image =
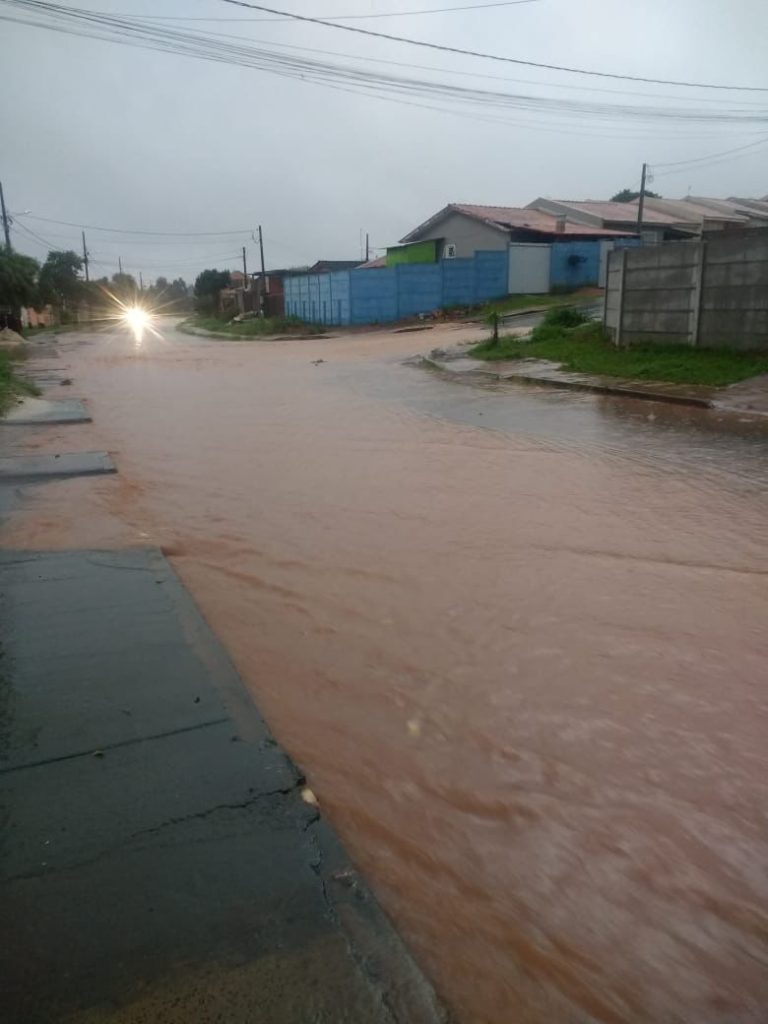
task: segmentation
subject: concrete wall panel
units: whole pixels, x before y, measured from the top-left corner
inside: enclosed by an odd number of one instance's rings
[[[629,287],[625,287],[624,306],[625,313],[635,311],[651,311],[663,315],[669,311],[689,312],[691,306],[692,290],[687,288],[675,289],[666,289],[654,291],[647,289],[639,291],[631,291]]]
[[[623,319],[623,330],[629,332],[643,332],[659,334],[684,334],[688,332],[689,326],[689,311],[673,311],[661,313],[655,310],[629,312],[625,309]]]
[[[756,285],[768,290],[768,261],[736,261],[728,263],[710,263],[708,252],[705,270],[704,282],[706,287],[731,287]]]
[[[629,264],[627,268],[625,290],[629,291],[650,290],[656,291],[660,290],[660,273],[659,268],[653,267],[634,268]],[[663,268],[663,289],[679,289],[683,288],[692,289],[694,285],[694,264],[684,266]]]

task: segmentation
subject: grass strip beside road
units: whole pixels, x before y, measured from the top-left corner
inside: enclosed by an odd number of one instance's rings
[[[585,303],[594,303],[598,300],[592,292],[586,292],[582,294],[525,294],[511,295],[497,301],[487,303],[488,311],[494,310],[502,314],[531,309],[543,309],[547,307],[555,307],[567,305],[572,305],[576,302]]]
[[[20,378],[15,371],[16,363],[7,352],[0,351],[0,416],[4,415],[15,399],[21,396],[36,394],[37,389]]]
[[[223,334],[235,339],[247,340],[284,335],[299,335],[314,336],[324,333],[324,329],[321,325],[309,324],[295,317],[285,316],[267,318],[255,318],[237,322],[228,321],[212,317],[192,317],[178,326],[183,330],[186,326],[197,331],[208,331],[216,335]]]
[[[545,322],[534,330],[529,340],[504,335],[495,343],[491,340],[482,342],[467,353],[474,358],[490,361],[498,361],[531,358],[550,360],[561,364],[563,369],[574,372],[639,381],[654,381],[715,387],[725,386],[761,374],[768,373],[768,354],[720,349],[703,349],[677,345],[640,344],[625,348],[618,348],[609,340],[600,324],[592,322],[570,327],[549,324]]]

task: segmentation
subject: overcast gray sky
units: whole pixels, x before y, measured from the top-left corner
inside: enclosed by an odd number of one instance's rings
[[[574,100],[764,115],[763,123],[606,120],[573,113],[488,110],[441,101],[450,111],[420,108],[418,98],[399,103],[276,75],[1,22],[3,85],[0,106],[4,134],[0,170],[10,210],[80,224],[163,232],[246,231],[263,224],[268,268],[359,256],[361,228],[378,249],[394,242],[449,201],[522,206],[539,195],[568,198],[607,198],[623,186],[637,186],[643,160],[657,165],[712,154],[768,136],[768,92],[719,92],[589,78],[434,52],[315,25],[266,21],[162,22],[179,29],[232,34],[244,42],[452,85]],[[481,8],[481,0],[273,0],[274,7],[319,17],[412,11],[473,4],[478,10],[351,21],[347,24],[468,49],[544,62],[648,77],[768,87],[768,4],[763,0],[547,0],[514,6]],[[113,274],[120,254],[126,271],[192,278],[203,266],[237,267],[236,251],[247,240],[251,268],[257,269],[257,248],[248,236],[201,240],[129,237],[87,232],[96,274]],[[768,194],[768,144],[714,163],[659,170],[652,188],[667,196]],[[92,10],[149,15],[234,19],[267,17],[214,0],[80,0]],[[58,247],[78,247],[79,230],[19,217],[18,221]],[[16,229],[13,242],[20,250],[44,258],[47,246]],[[370,63],[370,58],[420,65],[433,71]],[[286,46],[314,48],[325,54],[286,50]],[[15,11],[0,0],[0,15]]]

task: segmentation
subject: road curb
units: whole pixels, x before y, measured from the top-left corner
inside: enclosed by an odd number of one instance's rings
[[[715,406],[712,400],[698,397],[650,391],[630,386],[592,383],[585,381],[574,381],[530,376],[523,374],[504,374],[496,373],[491,370],[454,371],[428,357],[422,356],[422,364],[458,378],[471,375],[482,375],[497,380],[512,381],[516,383],[544,386],[549,388],[573,390],[582,392],[638,399],[699,408],[710,409]]]
[[[236,342],[270,342],[299,340],[303,341],[310,340],[327,340],[335,336],[328,334],[304,335],[275,335],[253,336],[236,336],[222,332],[214,332],[186,326],[176,325],[177,330],[188,335],[199,337]]]

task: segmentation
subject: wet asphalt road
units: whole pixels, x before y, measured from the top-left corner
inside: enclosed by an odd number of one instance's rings
[[[302,767],[353,857],[460,1022],[558,1024],[590,1020],[627,1024],[761,1022],[768,1001],[766,843],[765,756],[768,716],[764,694],[767,546],[765,421],[635,400],[454,380],[402,364],[414,352],[467,339],[468,329],[449,327],[412,335],[379,333],[269,345],[207,342],[174,333],[138,346],[115,332],[71,352],[71,373],[94,413],[94,424],[68,428],[87,446],[115,452],[119,474],[86,484],[52,485],[7,534],[17,547],[149,542],[163,549],[232,657],[275,735]]]

